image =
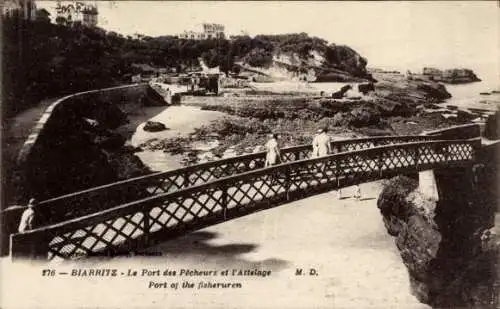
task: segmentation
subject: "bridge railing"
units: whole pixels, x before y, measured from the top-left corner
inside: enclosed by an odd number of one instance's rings
[[[93,188],[43,201],[34,208],[40,220],[40,224],[46,225],[82,216],[111,207],[150,196],[174,191],[240,173],[263,168],[265,160],[265,152],[259,152],[205,163],[186,167],[170,171],[151,174]],[[385,145],[421,141],[438,140],[439,136],[386,136],[382,137],[375,137],[351,139],[333,142],[332,147],[338,151],[343,152],[353,151]],[[282,149],[282,156],[285,163],[310,158],[313,148],[309,145],[302,145]],[[22,206],[15,209],[2,211],[2,214],[6,222],[16,222],[23,210]]]
[[[96,254],[105,254],[118,250],[128,251],[139,246],[167,240],[182,234],[262,209],[275,206],[282,202],[305,197],[314,193],[387,177],[403,172],[416,171],[456,165],[470,164],[474,161],[476,151],[480,146],[480,139],[471,140],[453,140],[417,142],[375,147],[367,149],[340,153],[319,158],[300,160],[279,165],[238,174],[171,192],[164,193],[66,221],[25,232],[11,235],[11,254],[13,258],[29,256],[52,260],[56,258],[71,259]]]

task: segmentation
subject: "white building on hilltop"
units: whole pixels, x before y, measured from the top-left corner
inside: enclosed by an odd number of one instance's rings
[[[26,20],[36,20],[36,14],[37,8],[36,4],[34,0],[2,0],[0,3],[0,7],[2,16],[8,16],[12,17],[16,14]]]
[[[56,13],[57,11],[56,23],[71,24],[78,22],[85,26],[90,27],[96,27],[97,25],[98,12],[96,4],[86,4],[82,2],[74,1],[59,1],[57,2]]]
[[[212,23],[203,23],[202,26],[202,31],[185,31],[177,36],[180,38],[185,39],[199,40],[212,39],[225,39],[225,29],[224,25]]]

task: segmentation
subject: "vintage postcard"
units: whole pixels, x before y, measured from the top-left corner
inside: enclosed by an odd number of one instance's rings
[[[4,0],[1,5],[2,194],[1,207],[0,308],[33,308],[333,308],[499,308],[500,270],[499,160],[500,54],[500,2],[496,1],[78,1]]]

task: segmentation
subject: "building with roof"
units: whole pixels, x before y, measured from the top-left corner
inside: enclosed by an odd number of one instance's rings
[[[82,2],[74,1],[62,1],[58,0],[56,10],[57,14],[56,18],[56,22],[69,25],[76,23],[80,23],[84,26],[89,27],[96,27],[98,23],[98,10],[96,4],[86,4]]]
[[[221,24],[211,23],[202,23],[200,31],[196,31],[190,30],[179,34],[178,37],[182,39],[200,40],[213,39],[225,39],[225,26]]]
[[[11,17],[16,16],[14,15],[22,16],[23,19],[28,20],[36,20],[36,13],[37,9],[36,4],[34,0],[3,0],[0,5],[2,16]]]

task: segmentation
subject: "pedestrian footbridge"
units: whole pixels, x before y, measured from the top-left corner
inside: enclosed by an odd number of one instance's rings
[[[404,173],[411,173],[433,169],[472,165],[476,158],[476,152],[481,146],[480,134],[456,138],[461,128],[434,132],[428,135],[408,136],[390,136],[352,139],[331,143],[338,153],[319,158],[310,159],[311,146],[299,146],[282,149],[284,163],[264,169],[265,153],[250,154],[191,166],[171,171],[152,174],[82,191],[41,202],[35,209],[39,227],[23,233],[16,233],[12,226],[10,235],[10,254],[12,258],[40,258],[46,260],[75,259],[87,256],[115,254],[141,249],[202,228],[330,190],[390,177]],[[4,222],[18,221],[7,219],[16,215],[8,210],[3,212]]]

